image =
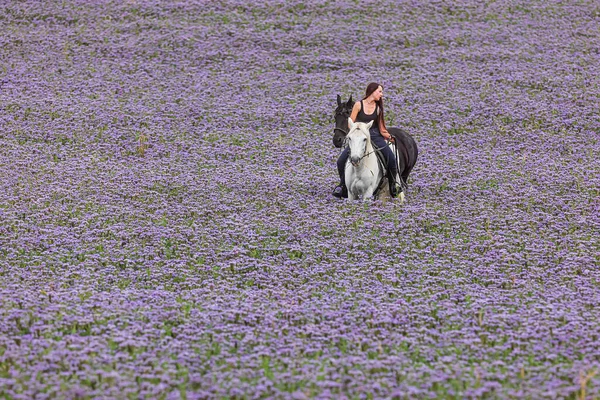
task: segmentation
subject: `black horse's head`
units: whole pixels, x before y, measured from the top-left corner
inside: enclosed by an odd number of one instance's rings
[[[337,106],[334,117],[335,119],[335,126],[334,130],[333,143],[336,148],[340,148],[343,146],[344,140],[348,132],[348,119],[350,116],[354,103],[351,95],[349,99],[346,103],[342,102],[340,95],[337,95]]]

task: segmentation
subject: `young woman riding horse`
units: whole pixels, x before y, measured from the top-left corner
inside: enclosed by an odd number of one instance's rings
[[[355,122],[359,122],[368,123],[373,121],[373,125],[370,129],[370,136],[372,144],[382,150],[383,156],[385,157],[387,164],[388,179],[390,183],[390,193],[393,197],[397,197],[402,190],[400,185],[395,180],[398,172],[398,168],[395,155],[386,142],[386,140],[391,140],[391,136],[386,127],[384,119],[383,94],[383,88],[380,84],[372,82],[368,84],[364,98],[354,104],[350,117]],[[340,178],[340,184],[333,190],[333,196],[340,198],[348,198],[348,192],[345,183],[345,169],[349,154],[349,150],[347,147],[341,154],[337,162],[338,171]]]

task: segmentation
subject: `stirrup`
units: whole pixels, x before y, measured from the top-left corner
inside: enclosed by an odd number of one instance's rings
[[[341,198],[346,198],[348,197],[348,193],[347,188],[345,185],[337,185],[332,194],[334,197]]]

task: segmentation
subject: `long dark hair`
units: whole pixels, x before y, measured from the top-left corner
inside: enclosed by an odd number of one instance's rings
[[[380,126],[384,128],[385,129],[387,129],[385,124],[384,115],[384,111],[383,98],[382,98],[375,102],[377,106],[379,106],[380,111],[377,118],[378,124]],[[383,86],[378,83],[374,82],[370,82],[367,86],[363,100],[367,99],[377,88],[381,86],[383,89]]]

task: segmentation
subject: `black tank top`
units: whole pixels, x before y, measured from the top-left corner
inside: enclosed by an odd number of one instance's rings
[[[364,105],[362,99],[361,102],[361,108],[357,115],[356,120],[355,122],[359,122],[368,123],[372,121],[374,121],[372,128],[378,128],[377,120],[378,116],[378,105],[376,105],[376,107],[372,114],[366,114],[364,111]]]

